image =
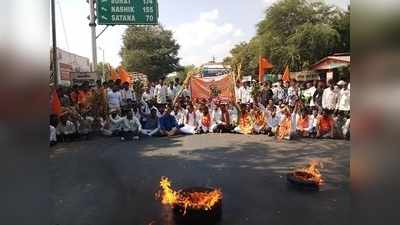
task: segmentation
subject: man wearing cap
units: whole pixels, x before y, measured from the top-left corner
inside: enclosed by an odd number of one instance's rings
[[[338,95],[338,99],[336,107],[336,109],[341,115],[345,116],[349,114],[350,110],[350,91],[346,82],[342,80],[337,83],[338,87],[339,85],[340,91]]]

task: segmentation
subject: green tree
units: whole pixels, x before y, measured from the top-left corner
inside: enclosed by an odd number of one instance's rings
[[[349,44],[349,13],[341,10],[336,7],[328,5],[320,1],[298,0],[282,0],[275,3],[266,10],[265,17],[258,25],[257,36],[260,54],[269,58],[274,66],[274,72],[281,73],[287,64],[293,72],[305,69],[322,58],[333,53],[350,51]]]
[[[161,26],[129,26],[125,31],[123,35],[123,45],[120,54],[122,58],[122,64],[130,71],[141,72],[148,75],[149,80],[154,81],[172,72],[176,71],[180,68],[179,64],[178,51],[180,47],[174,39],[171,31],[165,29]]]
[[[335,30],[337,30],[340,35],[340,40],[337,47],[337,50],[341,52],[349,52],[351,51],[350,44],[350,5],[347,10],[343,12],[339,12],[337,17],[333,19],[332,25]]]
[[[232,69],[237,75],[240,69],[240,76],[252,76],[254,77],[257,72],[259,51],[258,40],[254,37],[249,43],[245,42],[238,44],[230,51],[231,55],[223,60],[226,63],[230,63]]]

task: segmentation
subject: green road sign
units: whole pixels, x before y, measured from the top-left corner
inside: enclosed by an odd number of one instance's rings
[[[158,4],[157,0],[97,0],[97,21],[99,25],[158,25]]]

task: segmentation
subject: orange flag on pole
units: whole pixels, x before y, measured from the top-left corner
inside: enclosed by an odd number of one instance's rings
[[[61,112],[61,103],[56,90],[55,88],[52,93],[51,100],[51,107],[52,113],[58,115],[56,116],[60,116]]]
[[[269,62],[267,58],[263,57],[260,57],[259,60],[259,82],[262,82],[263,80],[264,74],[265,76],[265,72],[268,68],[269,69],[273,68],[273,65]]]
[[[123,67],[124,66],[120,66],[118,70],[122,83],[126,82],[130,82],[129,74],[128,73]]]
[[[282,80],[288,82],[290,81],[290,73],[289,66],[286,66],[286,68],[282,77]]]

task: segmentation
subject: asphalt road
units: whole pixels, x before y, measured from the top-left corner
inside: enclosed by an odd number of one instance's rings
[[[294,141],[277,142],[271,138],[264,136],[249,136],[229,134],[214,134],[210,135],[184,136],[173,138],[149,138],[131,142],[122,142],[117,138],[96,138],[92,140],[58,145],[52,149],[51,160],[51,174],[54,208],[54,224],[67,225],[174,225],[170,208],[162,205],[155,197],[161,176],[168,176],[172,182],[173,187],[177,189],[196,186],[208,186],[221,188],[224,194],[223,205],[223,218],[219,225],[240,225],[244,224],[257,225],[271,224],[276,225],[282,224],[289,225],[299,224],[316,225],[339,225],[348,224],[350,212],[350,187],[349,180],[350,152],[350,142],[341,140],[321,140],[305,139]],[[295,190],[287,185],[285,175],[291,168],[306,163],[311,159],[321,160],[325,166],[321,171],[326,182],[319,192],[307,192]]]

